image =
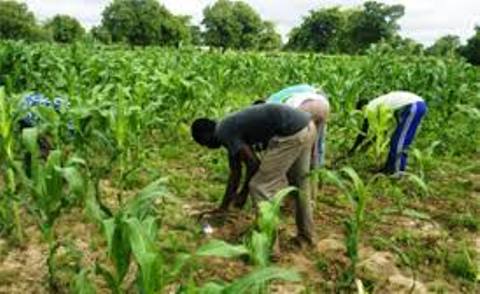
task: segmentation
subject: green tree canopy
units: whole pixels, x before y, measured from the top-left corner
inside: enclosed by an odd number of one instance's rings
[[[323,9],[315,11],[311,11],[309,16],[305,17],[302,24],[298,27],[296,27],[290,32],[288,42],[286,45],[286,49],[322,52],[331,52],[338,48],[340,38],[344,37],[345,23],[344,13],[338,6],[333,8]]]
[[[126,42],[133,45],[177,45],[184,41],[189,39],[190,33],[188,26],[185,22],[187,18],[175,16],[156,0],[114,0],[103,12],[102,26],[95,29],[94,34],[101,35],[106,39],[105,32],[107,31],[112,42]]]
[[[350,27],[349,29],[351,42],[355,45],[351,48],[355,52],[361,52],[369,48],[370,44],[374,44],[384,39],[390,39],[397,33],[400,27],[397,22],[404,14],[405,10],[403,5],[388,5],[373,1],[364,2],[363,8],[351,18]]]
[[[432,55],[439,56],[454,56],[458,54],[458,51],[461,45],[459,37],[454,35],[447,35],[440,38],[431,46],[427,49],[427,52]]]
[[[396,35],[388,39],[383,39],[379,42],[369,48],[368,52],[378,52],[386,54],[401,55],[423,55],[425,51],[423,45],[410,38],[404,38],[399,35]]]
[[[45,26],[47,30],[49,30],[54,41],[61,43],[70,43],[81,39],[85,34],[85,30],[78,21],[74,18],[70,16],[66,15],[57,15],[47,22]]]
[[[269,21],[265,21],[262,26],[262,29],[259,36],[258,41],[258,45],[257,47],[258,49],[267,51],[279,49],[281,47],[282,43],[281,36],[275,31],[275,27],[273,23]]]
[[[29,11],[27,5],[24,3],[20,3],[16,1],[6,0],[0,0],[0,38],[5,39],[17,39],[36,40],[45,37],[41,29],[37,26],[35,18],[32,12]]]
[[[239,1],[219,0],[213,6],[209,6],[204,9],[204,18],[202,22],[205,27],[205,42],[207,45],[226,48],[243,49],[264,49],[273,47],[278,45],[280,37],[275,31],[273,24],[269,22],[263,22],[259,14],[251,7],[246,3]],[[264,41],[269,41],[266,45],[260,43]]]
[[[461,47],[460,50],[461,55],[466,58],[469,62],[475,65],[480,65],[480,26],[476,26],[475,29],[475,34],[471,38],[467,40],[467,44],[466,45]]]
[[[100,25],[101,26],[95,26],[91,28],[90,33],[91,35],[94,39],[106,44],[110,44],[112,42],[112,38],[110,32],[104,26]]]
[[[368,1],[361,7],[346,9],[338,7],[320,9],[315,11],[311,11],[309,16],[305,17],[302,24],[291,31],[289,35],[289,40],[286,47],[293,50],[310,51],[334,53],[361,53],[366,51],[370,46],[383,40],[387,40],[392,38],[396,35],[399,28],[397,21],[404,13],[404,7],[401,5],[388,5],[372,1]]]
[[[195,25],[191,25],[190,27],[191,43],[194,45],[203,45],[203,39],[202,32],[199,26]]]

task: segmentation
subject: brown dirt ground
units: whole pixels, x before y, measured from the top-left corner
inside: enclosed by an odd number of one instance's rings
[[[295,268],[303,275],[307,284],[303,285],[295,284],[273,283],[271,293],[300,293],[307,287],[325,292],[335,292],[335,283],[349,263],[348,259],[345,255],[343,222],[347,216],[351,214],[351,209],[331,200],[339,194],[335,187],[325,186],[318,192],[322,195],[316,208],[315,220],[318,243],[312,248],[304,248],[300,250],[290,244],[290,239],[295,233],[295,227],[292,215],[287,212],[280,233],[280,242],[282,253],[275,265],[287,268]],[[48,285],[46,260],[48,249],[37,227],[32,224],[26,228],[27,243],[20,247],[11,246],[4,240],[0,240],[0,293],[52,293]],[[449,235],[444,226],[442,217],[446,208],[451,209],[452,201],[431,197],[416,202],[412,200],[410,207],[426,213],[432,218],[427,220],[417,219],[397,213],[382,214],[381,220],[372,225],[364,228],[360,257],[360,263],[380,253],[368,245],[377,235],[387,239],[401,231],[414,232],[424,246],[447,246]],[[95,226],[85,219],[83,212],[79,210],[72,210],[61,217],[57,222],[55,233],[60,242],[73,242],[75,248],[82,253],[80,264],[84,267],[91,267],[97,260],[106,263],[105,245]],[[214,228],[213,235],[201,239],[197,239],[188,247],[193,250],[210,239],[215,238],[234,243],[240,243],[253,224],[254,217],[246,210],[229,213],[222,221],[212,219],[208,220]],[[217,258],[203,259],[201,268],[195,273],[195,280],[200,283],[215,280],[231,281],[248,273],[252,269],[249,264],[241,260],[229,260]],[[377,277],[379,289],[389,289],[389,281],[396,287],[400,284],[408,284],[412,279],[412,270],[399,262],[398,252],[385,248],[393,259],[387,259],[388,265],[378,265],[395,268],[399,276],[386,275]],[[433,289],[439,285],[438,277],[427,264],[415,268],[415,277],[420,286],[417,293],[423,293],[421,285],[426,285],[425,289]],[[199,212],[214,208],[211,203],[197,202],[184,206],[179,210],[184,212],[180,217],[194,223]],[[452,293],[467,292],[465,288],[454,279],[447,278],[440,287]],[[379,211],[391,207],[391,201],[387,198],[378,198],[370,200],[369,207]],[[93,280],[100,293],[109,293],[105,284],[99,277]],[[107,181],[101,184],[107,193],[112,195],[117,193]],[[476,234],[471,243],[478,249],[480,237]],[[67,292],[61,279],[58,283],[61,290]],[[476,197],[477,189],[468,197]],[[114,200],[108,199],[108,203],[114,206]],[[133,267],[130,277],[137,271]]]

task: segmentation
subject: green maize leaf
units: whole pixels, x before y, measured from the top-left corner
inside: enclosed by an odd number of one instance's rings
[[[232,284],[225,288],[224,293],[234,294],[235,293],[253,293],[250,292],[253,288],[265,285],[269,282],[275,280],[279,280],[293,282],[298,282],[301,280],[300,276],[297,272],[293,270],[289,270],[276,267],[268,267],[259,269],[233,282]]]
[[[225,286],[213,282],[209,282],[199,289],[195,289],[198,294],[221,294],[225,293]]]
[[[273,209],[277,211],[279,210],[282,203],[285,198],[286,197],[291,193],[299,189],[292,187],[288,187],[279,191],[274,197],[271,201],[273,205]]]
[[[357,173],[353,168],[349,167],[344,167],[346,168],[342,168],[342,171],[348,175],[350,179],[353,184],[355,191],[362,192],[366,191],[365,190],[365,185],[363,181],[362,181]]]
[[[102,225],[106,239],[107,242],[108,252],[112,252],[114,244],[113,239],[116,226],[115,220],[114,218],[110,218],[102,221]]]
[[[127,228],[122,226],[122,222],[119,215],[114,218],[112,218],[102,221],[105,236],[107,240],[108,248],[109,255],[115,265],[117,273],[117,277],[119,281],[123,280],[123,279],[127,272],[130,262],[130,255],[131,251],[130,244],[128,238],[128,233],[126,230]]]
[[[131,245],[129,241],[127,228],[117,225],[115,228],[113,239],[112,256],[115,265],[117,270],[118,278],[121,282],[127,273],[130,263]]]
[[[86,197],[85,202],[85,206],[87,214],[93,221],[100,225],[102,224],[102,222],[106,217],[105,213],[102,211],[95,196],[96,191],[95,190],[92,183],[88,183],[87,186]]]
[[[264,268],[268,265],[270,257],[270,249],[273,241],[269,237],[266,233],[261,233],[254,231],[251,236],[249,241],[248,246],[250,250],[250,255],[253,260],[254,264]]]
[[[195,254],[197,256],[213,256],[227,258],[231,258],[238,257],[243,255],[247,255],[249,252],[245,246],[241,245],[232,245],[225,242],[221,240],[212,240],[198,249]]]
[[[92,140],[98,141],[99,145],[100,144],[110,152],[116,152],[116,148],[111,140],[103,133],[97,130],[93,130],[92,132],[92,136],[93,136]]]
[[[293,192],[298,190],[292,187],[288,187],[283,189],[276,194],[271,201],[264,201],[259,204],[260,215],[257,221],[261,231],[266,233],[270,241],[273,241],[274,235],[277,228],[280,222],[279,214],[281,205],[284,199]],[[301,195],[295,197],[302,197]]]
[[[27,148],[27,150],[35,156],[38,152],[38,147],[37,143],[38,135],[38,129],[36,128],[24,128],[22,132],[22,136],[23,142]]]
[[[87,162],[83,159],[79,157],[74,156],[67,159],[67,165],[75,165],[86,166],[87,164]]]
[[[83,269],[82,271],[75,276],[73,285],[72,289],[72,293],[77,294],[95,294],[96,292],[94,286],[90,280],[89,281],[88,274],[89,273],[87,270]]]
[[[67,182],[72,192],[77,196],[81,196],[85,191],[85,185],[83,177],[75,167],[64,167],[66,168],[62,168],[58,171],[60,171]]]
[[[154,294],[159,286],[159,280],[158,275],[160,271],[159,264],[159,254],[155,250],[155,248],[153,236],[149,236],[145,228],[144,224],[135,218],[131,218],[125,221],[129,229],[129,239],[133,253],[140,267],[143,292],[147,294]]]
[[[348,189],[341,178],[337,173],[327,170],[323,170],[321,173],[326,181],[332,183],[338,187],[343,191],[348,191]]]
[[[130,216],[137,217],[141,219],[145,218],[151,211],[153,207],[155,200],[160,197],[169,197],[169,194],[165,184],[165,179],[160,179],[153,182],[139,192],[136,197],[133,198],[126,204],[125,209],[126,214]]]
[[[59,116],[53,108],[40,105],[41,106],[38,106],[34,109],[41,119],[41,121],[46,122],[51,125],[58,125],[60,122],[60,118]]]
[[[143,219],[142,224],[143,229],[145,232],[146,236],[150,236],[149,237],[152,241],[157,239],[157,234],[158,230],[157,223],[156,219],[154,217],[150,216],[151,217],[147,217],[144,221]]]
[[[181,253],[177,253],[175,257],[175,260],[172,267],[171,268],[169,274],[172,277],[176,277],[181,274],[182,274],[185,267],[191,261],[193,257],[191,254]]]
[[[410,173],[405,173],[405,174],[407,177],[407,179],[420,188],[424,193],[428,195],[429,191],[428,185],[425,182],[425,181],[418,176],[414,174]]]
[[[45,168],[42,172],[42,177],[44,177],[46,185],[46,190],[43,195],[49,198],[48,202],[51,202],[53,206],[57,205],[57,202],[61,200],[63,192],[63,180],[61,174],[58,170],[58,168],[61,164],[61,151],[55,150],[49,153]]]

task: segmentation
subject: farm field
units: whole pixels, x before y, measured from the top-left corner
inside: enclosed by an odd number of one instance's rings
[[[326,56],[310,54],[218,52],[202,52],[190,49],[99,47],[87,44],[64,46],[15,42],[0,42],[0,293],[357,293],[361,287],[369,293],[478,293],[480,271],[480,69],[459,60],[417,56],[398,56],[373,52],[364,56]],[[265,225],[255,225],[254,213],[250,206],[218,217],[200,217],[203,212],[214,209],[222,198],[228,175],[228,165],[225,151],[205,150],[190,138],[190,124],[196,117],[209,116],[219,118],[281,88],[298,83],[310,83],[321,87],[328,95],[333,109],[328,128],[326,167],[315,172],[319,187],[315,205],[316,245],[311,248],[297,248],[290,240],[296,230],[290,209],[286,207],[280,217],[271,206],[272,215],[264,215]],[[371,171],[382,166],[388,147],[390,117],[382,117],[375,126],[376,140],[371,148],[350,158],[343,157],[361,127],[362,114],[353,108],[360,97],[372,98],[393,90],[409,90],[426,99],[429,109],[410,152],[408,174],[401,178],[381,176]],[[22,107],[22,97],[35,92],[68,99],[70,105],[59,113],[39,106],[35,111],[42,123],[21,133],[16,126],[26,112]],[[270,261],[265,239],[269,237],[268,231],[278,220],[281,255]],[[47,133],[55,150],[44,160],[35,142]],[[30,176],[26,172],[22,162],[27,151],[32,154]],[[214,228],[210,235],[201,231],[207,222]]]

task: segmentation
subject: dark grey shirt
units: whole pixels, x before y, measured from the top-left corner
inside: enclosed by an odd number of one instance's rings
[[[311,119],[310,114],[281,104],[263,104],[251,106],[241,111],[229,115],[219,122],[216,129],[216,136],[224,147],[226,147],[231,155],[235,155],[240,149],[243,144],[265,148],[270,140],[275,136],[283,137],[292,135],[307,126]]]

